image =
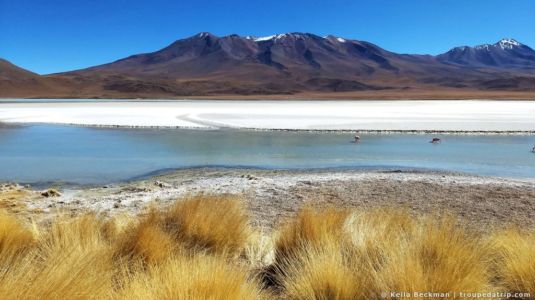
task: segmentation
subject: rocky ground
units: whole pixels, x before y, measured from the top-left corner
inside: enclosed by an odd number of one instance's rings
[[[0,207],[37,221],[45,220],[57,214],[76,214],[86,211],[94,211],[105,214],[129,214],[142,213],[149,205],[164,206],[184,196],[200,193],[227,193],[243,195],[249,209],[254,225],[270,230],[277,223],[294,214],[304,205],[317,206],[333,205],[347,207],[368,208],[386,206],[409,210],[415,213],[450,213],[464,220],[477,229],[485,230],[494,226],[516,225],[535,228],[535,182],[507,179],[432,172],[330,170],[296,171],[234,169],[184,169],[140,179],[135,181],[95,187],[50,186],[51,190],[37,190],[29,186],[25,187],[14,184],[4,184],[0,189]]]

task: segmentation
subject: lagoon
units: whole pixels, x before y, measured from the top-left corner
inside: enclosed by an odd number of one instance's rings
[[[240,167],[282,169],[348,168],[363,169],[418,169],[460,172],[482,175],[535,179],[535,154],[530,152],[535,140],[534,135],[495,135],[361,134],[362,141],[358,144],[352,143],[352,134],[337,133],[264,131],[225,129],[214,130],[101,128],[55,125],[35,125],[0,126],[0,180],[28,183],[60,182],[82,184],[101,184],[127,180],[159,170],[196,167]],[[439,137],[444,141],[440,144],[428,143],[432,137]]]

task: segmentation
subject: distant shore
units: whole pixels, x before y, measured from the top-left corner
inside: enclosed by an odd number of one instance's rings
[[[454,173],[393,170],[387,171],[323,170],[297,171],[203,168],[171,171],[128,182],[92,187],[67,187],[51,184],[50,188],[56,188],[62,195],[58,197],[45,197],[41,195],[42,189],[24,188],[25,193],[16,204],[10,204],[22,215],[35,220],[45,220],[58,214],[78,214],[84,211],[92,211],[112,215],[143,213],[149,205],[165,206],[182,197],[199,193],[218,194],[235,194],[242,195],[255,224],[268,230],[296,213],[299,208],[307,205],[370,208],[384,206],[402,209],[408,209],[414,213],[450,213],[479,230],[486,230],[493,226],[516,225],[535,229],[535,181],[475,176]]]
[[[0,101],[0,122],[11,124],[40,123],[103,127],[216,129],[224,129],[345,132],[380,133],[442,133],[465,134],[535,134],[535,101],[509,101],[475,100],[441,101],[436,100],[388,101],[257,101],[225,100],[139,101],[91,101],[69,100],[55,101],[20,101]]]
[[[38,99],[76,99],[107,100],[111,99],[124,100],[144,100],[148,101],[159,100],[181,100],[185,99],[206,100],[228,100],[267,101],[271,100],[306,101],[374,101],[441,100],[456,101],[488,99],[498,101],[508,101],[512,100],[529,101],[535,100],[535,90],[516,91],[512,90],[493,90],[446,88],[423,89],[419,88],[410,89],[398,88],[381,90],[324,92],[318,91],[309,91],[285,93],[254,93],[248,94],[226,93],[210,93],[186,94],[182,95],[178,94],[151,92],[133,92],[125,93],[118,91],[102,91],[87,89],[87,86],[82,86],[80,90],[59,92],[55,91],[44,91],[40,89],[33,89],[25,84],[24,89],[16,89],[0,90],[0,99],[21,98],[29,100]]]

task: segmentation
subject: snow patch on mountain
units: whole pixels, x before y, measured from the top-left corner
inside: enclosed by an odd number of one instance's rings
[[[275,34],[277,35],[273,35],[262,37],[258,37],[252,39],[256,42],[275,40],[283,38],[289,35],[290,34]]]
[[[489,51],[491,46],[492,45],[486,44],[482,44],[484,45],[479,45],[474,47],[475,49],[480,50],[484,50]]]
[[[521,44],[515,40],[513,39],[501,39],[497,44],[500,48],[504,50],[507,49],[513,49],[514,47],[521,46]]]

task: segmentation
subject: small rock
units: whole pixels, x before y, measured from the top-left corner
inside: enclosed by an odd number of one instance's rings
[[[170,185],[164,182],[159,181],[155,181],[154,184],[159,187],[161,188],[165,188],[170,187]]]
[[[48,197],[57,197],[61,196],[61,193],[58,191],[54,189],[48,189],[48,190],[41,192],[41,196]]]
[[[258,178],[252,175],[248,174],[247,174],[245,178],[247,178],[249,180],[257,180]]]

